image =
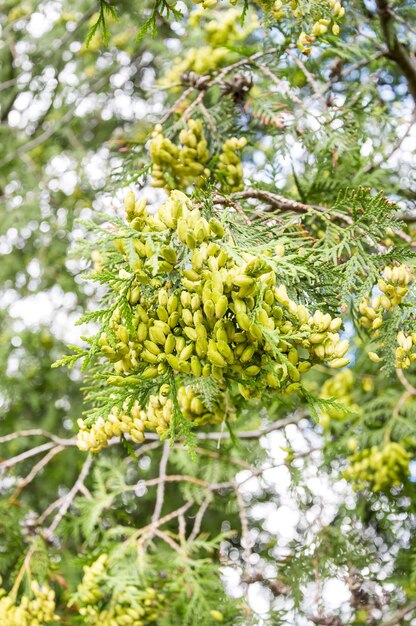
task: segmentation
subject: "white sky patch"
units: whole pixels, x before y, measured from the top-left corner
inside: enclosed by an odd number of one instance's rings
[[[19,298],[9,303],[9,313],[11,317],[16,319],[25,327],[34,329],[44,325],[48,326],[55,336],[68,343],[79,343],[80,328],[74,325],[80,315],[80,312],[69,313],[68,311],[76,305],[76,296],[72,293],[64,293],[59,286],[54,286],[51,290],[37,293],[23,298]],[[12,297],[9,291],[8,294],[2,296],[2,300],[6,306],[7,295]]]
[[[53,25],[53,22],[46,19],[44,14],[38,12],[34,12],[31,16],[26,28],[31,36],[35,38],[40,38],[49,31],[50,31]]]

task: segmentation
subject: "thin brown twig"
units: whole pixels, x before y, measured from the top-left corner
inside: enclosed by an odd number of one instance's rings
[[[205,498],[202,503],[195,517],[194,524],[191,532],[188,538],[188,542],[192,542],[198,535],[200,531],[203,518],[208,508],[213,496],[210,492]]]
[[[184,515],[182,513],[178,515],[178,533],[181,545],[184,545],[186,541],[186,523]]]
[[[331,211],[330,208],[318,205],[308,205],[265,190],[257,189],[251,189],[240,192],[236,192],[232,197],[250,199],[257,199],[266,203],[273,209],[303,214],[313,211],[319,212],[327,219],[333,218],[342,220],[349,225],[353,225],[354,221],[350,216],[343,213]],[[395,235],[408,243],[413,247],[416,247],[416,243],[413,241],[411,236],[399,229],[395,229]],[[386,253],[386,248],[378,244],[367,237],[369,244],[376,248],[379,253]],[[214,201],[219,204],[226,204],[230,201],[228,199],[218,195]],[[362,235],[366,235],[362,230]]]
[[[16,431],[0,437],[0,444],[5,443],[12,441],[17,438],[23,437],[42,436],[46,438],[50,439],[57,444],[66,446],[71,445],[76,446],[76,440],[71,438],[72,439],[64,439],[57,436],[45,430],[41,429],[29,429],[25,430]]]
[[[163,448],[161,459],[159,467],[159,477],[161,480],[157,487],[156,501],[154,511],[152,517],[152,523],[156,523],[160,516],[162,511],[164,499],[165,484],[166,472],[170,451],[170,445],[169,441],[165,441]]]
[[[5,461],[2,463],[7,463],[6,467],[10,467],[20,461],[52,448],[55,443],[67,447],[77,447],[77,441],[76,437],[65,439],[54,436],[46,431],[32,430],[30,431],[18,431],[0,439],[0,443],[22,437],[40,435],[51,438],[54,443],[48,442]],[[289,424],[298,422],[300,418],[296,414],[278,421],[263,429],[247,431],[238,431],[234,434],[239,438],[244,439],[256,439],[269,432],[284,427]],[[157,448],[163,443],[160,439],[159,435],[153,432],[146,432],[145,437],[148,442],[139,446],[136,453],[139,456],[148,451]],[[230,433],[226,431],[225,432],[197,433],[196,436],[200,441],[207,440],[230,439]],[[115,437],[108,441],[109,446],[118,445],[120,442],[119,438]],[[4,466],[0,462],[0,469]]]
[[[396,368],[396,372],[397,376],[401,383],[406,389],[409,393],[416,396],[416,389],[410,382],[406,377],[402,369],[398,368]]]
[[[231,198],[227,198],[219,194],[215,194],[214,199],[214,203],[220,203],[224,205],[230,206],[235,209],[237,213],[241,215],[244,222],[248,225],[253,221],[247,216],[242,208],[236,201]]]
[[[215,451],[199,447],[196,447],[195,450],[196,453],[213,458],[242,467],[242,468],[252,470],[253,466],[249,463],[241,459],[234,458],[227,455],[223,455]],[[177,447],[184,449],[182,445]]]
[[[258,52],[254,54],[249,57],[242,59],[222,69],[218,75],[211,81],[210,85],[212,85],[220,83],[224,77],[235,69],[242,66],[247,65],[251,65],[258,59],[268,55],[273,54],[278,51],[278,48],[270,48],[266,50]]]
[[[240,491],[239,486],[236,486],[235,491],[239,510],[239,514],[241,526],[242,540],[242,545],[244,550],[243,557],[248,567],[249,565],[249,560],[252,553],[252,542],[250,534],[249,526],[244,499]]]
[[[323,207],[314,207],[311,205],[307,205],[301,202],[295,201],[274,193],[259,189],[251,189],[234,193],[232,197],[244,199],[257,199],[265,202],[275,209],[282,211],[291,211],[302,214],[308,212],[313,208],[322,211],[328,211]],[[223,198],[219,196],[218,198],[218,202],[222,202]]]
[[[129,537],[128,537],[124,543],[124,545],[128,544],[129,542],[142,536],[142,535],[146,536],[149,531],[154,532],[155,528],[159,528],[166,523],[175,519],[178,515],[183,514],[187,511],[194,505],[193,501],[189,501],[177,509],[162,517],[154,524],[151,523],[137,530]],[[142,544],[145,539],[145,536],[138,542]]]
[[[285,427],[288,425],[297,423],[307,415],[307,412],[301,412],[299,411],[276,421],[265,428],[248,431],[239,431],[235,433],[236,439],[256,439],[271,432]],[[217,440],[218,438],[227,439],[231,436],[229,432],[225,431],[224,433],[199,433],[200,439]]]
[[[311,87],[314,93],[322,105],[325,112],[328,108],[324,97],[321,89],[314,77],[309,71],[301,59],[289,48],[287,51],[288,54],[303,73],[307,81]]]
[[[159,485],[162,482],[189,482],[198,486],[205,488],[209,488],[209,483],[203,480],[190,475],[182,475],[170,475],[160,476],[147,480],[139,481],[142,485],[147,487]],[[130,491],[134,491],[137,487],[137,485],[131,485],[126,489]]]
[[[275,75],[269,68],[265,66],[260,63],[255,62],[251,64],[260,70],[263,74],[269,78],[278,86],[280,91],[285,90],[294,103],[304,107],[304,103],[297,95],[293,93],[293,91],[287,88],[284,82]]]
[[[140,484],[147,487],[159,485],[162,482],[166,483],[175,482],[188,482],[196,485],[211,492],[217,491],[221,491],[229,489],[234,489],[239,486],[240,486],[252,478],[259,476],[268,470],[286,465],[286,463],[279,463],[281,464],[257,468],[253,468],[249,470],[249,475],[241,481],[227,481],[215,483],[210,483],[194,476],[183,474],[166,475],[163,477],[159,476],[151,479],[140,481]],[[133,491],[137,488],[137,484],[135,485],[126,486],[125,491]],[[309,454],[309,450],[303,454],[298,456],[305,456]]]
[[[186,89],[177,99],[172,105],[166,112],[159,121],[160,124],[164,124],[175,111],[180,103],[184,100],[193,92],[195,88],[192,86]]]
[[[59,507],[62,503],[66,496],[64,495],[63,495],[48,505],[48,506],[36,519],[36,523],[40,525],[44,524],[43,523],[55,509]]]
[[[348,66],[344,70],[339,73],[335,73],[329,82],[325,85],[325,89],[332,88],[333,84],[346,78],[350,74],[366,66],[384,56],[386,55],[387,49],[376,51],[370,58],[366,58]]]
[[[182,115],[185,120],[189,118],[194,109],[201,104],[206,93],[213,86],[221,83],[224,77],[231,72],[239,67],[246,65],[252,65],[255,60],[273,53],[277,51],[277,48],[271,48],[269,50],[258,52],[246,58],[240,60],[230,65],[225,67],[210,81],[206,85],[203,90],[201,90],[195,99],[187,108]]]
[[[209,126],[213,135],[216,136],[218,135],[215,123],[212,117],[205,106],[202,101],[199,104],[199,108],[203,114],[207,121],[208,126]]]
[[[406,20],[395,12],[393,9],[390,9],[390,12],[392,16],[393,16],[395,20],[405,26],[408,30],[414,34],[416,34],[416,28],[412,27],[412,23],[408,20]]]
[[[20,568],[15,580],[12,588],[9,594],[11,598],[15,599],[22,580],[25,572],[28,568],[31,558],[35,549],[35,543],[33,542],[28,551]]]
[[[396,418],[398,417],[403,406],[407,401],[408,400],[415,395],[413,392],[405,391],[400,397],[392,412],[392,416]]]
[[[159,448],[163,443],[163,441],[159,439],[160,440],[153,441],[149,443],[145,443],[140,445],[135,451],[135,456],[138,458],[143,455],[152,450]],[[128,457],[128,462],[133,461],[132,457]]]
[[[403,618],[404,618],[410,613],[416,610],[416,602],[415,602],[397,611],[392,617],[387,620],[383,621],[379,626],[398,626]]]
[[[17,498],[18,496],[25,487],[32,482],[41,470],[48,464],[51,459],[65,449],[64,446],[59,445],[49,450],[49,451],[39,462],[34,465],[29,473],[19,483],[16,490],[13,495],[11,499]]]
[[[394,15],[389,4],[388,0],[376,0],[377,11],[379,18],[381,27],[386,45],[388,49],[387,57],[391,59],[398,67],[404,76],[408,84],[410,94],[411,94],[416,105],[416,63],[412,57],[398,39],[394,24]]]
[[[47,534],[51,537],[64,516],[67,512],[78,492],[81,484],[83,484],[87,477],[93,461],[93,457],[90,453],[87,457],[83,465],[80,473],[76,481],[71,489],[64,498],[60,506],[58,511],[47,530]]]
[[[405,388],[404,393],[400,397],[393,410],[392,416],[396,418],[398,417],[403,406],[409,399],[416,396],[416,388],[408,381],[403,372],[400,368],[396,368],[397,377]]]
[[[158,536],[174,550],[179,553],[182,554],[182,552],[181,548],[168,534],[163,531],[157,529],[154,531],[154,535]]]
[[[54,442],[48,442],[35,447],[28,450],[15,456],[5,460],[0,463],[0,469],[7,469],[38,454],[40,454],[49,450],[55,446]]]

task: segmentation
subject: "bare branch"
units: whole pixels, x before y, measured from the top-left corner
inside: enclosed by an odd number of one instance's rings
[[[377,10],[384,38],[388,48],[388,58],[394,61],[406,79],[411,94],[416,105],[416,64],[414,60],[407,51],[404,45],[401,44],[397,36],[394,24],[394,15],[389,5],[388,0],[376,0]]]
[[[55,517],[47,530],[47,534],[52,537],[57,527],[67,512],[77,494],[87,477],[93,461],[93,455],[88,455],[84,463],[80,473],[76,481],[70,491],[66,495],[63,500]]]
[[[396,372],[397,376],[400,381],[405,388],[409,393],[409,394],[414,395],[416,396],[416,389],[408,380],[404,374],[403,370],[397,367]]]
[[[163,507],[164,495],[166,472],[170,451],[170,446],[169,441],[165,441],[163,448],[162,456],[159,467],[159,478],[161,479],[158,485],[157,490],[156,501],[154,511],[152,517],[152,523],[155,524],[160,517]]]
[[[154,532],[155,535],[159,537],[173,549],[177,552],[182,554],[182,552],[181,548],[168,534],[163,531],[156,529]]]
[[[241,526],[242,540],[242,546],[244,550],[243,557],[245,561],[247,566],[249,566],[249,560],[252,553],[252,542],[250,534],[249,526],[244,499],[240,491],[238,486],[236,486],[235,491],[239,510],[239,514]]]
[[[49,450],[56,445],[52,442],[48,442],[35,447],[28,450],[22,453],[4,461],[0,463],[0,469],[7,469],[31,457],[41,453]]]
[[[35,549],[35,543],[33,542],[25,556],[23,563],[16,577],[12,588],[9,595],[12,599],[16,598],[17,593],[24,575],[25,571],[28,570],[30,560],[32,556]]]
[[[177,509],[162,517],[154,524],[151,523],[139,529],[132,534],[124,543],[124,545],[128,544],[131,541],[140,537],[139,542],[142,545],[146,540],[147,534],[150,530],[153,534],[155,527],[158,528],[179,516],[184,514],[192,507],[194,503],[193,501],[189,501]]]
[[[312,205],[307,205],[303,203],[289,199],[283,196],[269,192],[265,190],[255,189],[250,189],[236,193],[232,195],[237,198],[248,199],[257,199],[267,203],[272,207],[280,211],[291,211],[303,214],[309,212],[312,208],[316,208],[321,211],[329,211],[323,207],[312,207]],[[221,197],[219,197],[218,202],[221,202]]]
[[[236,431],[235,436],[239,439],[257,439],[264,435],[276,430],[283,428],[290,424],[296,424],[307,415],[307,412],[297,412],[278,420],[270,425],[262,429],[247,431]],[[222,433],[199,433],[198,439],[207,439],[212,440],[223,439],[227,439],[231,436],[229,432],[226,431]]]
[[[243,460],[228,456],[229,455],[222,455],[218,452],[199,447],[195,447],[195,453],[210,457],[215,458],[228,463],[247,469],[252,470],[253,466],[249,463]],[[183,449],[183,446],[176,446]]]
[[[25,487],[32,482],[39,472],[48,464],[51,459],[65,449],[64,446],[55,446],[54,448],[50,449],[48,453],[37,463],[33,467],[29,473],[19,483],[13,497],[16,498]]]
[[[203,518],[207,510],[212,499],[212,495],[210,492],[205,498],[200,507],[195,517],[194,525],[192,530],[188,538],[189,542],[193,541],[199,534]]]
[[[416,602],[415,602],[399,610],[390,618],[386,621],[383,621],[380,626],[398,626],[403,618],[404,618],[416,610]]]
[[[254,65],[256,60],[265,56],[275,53],[278,48],[272,48],[265,51],[258,52],[246,58],[240,60],[230,65],[223,68],[211,81],[207,82],[203,89],[199,93],[195,99],[186,109],[183,114],[183,118],[186,119],[190,116],[193,110],[201,104],[206,93],[210,88],[221,83],[224,78],[230,73],[236,69],[245,65],[247,66]]]
[[[327,109],[327,105],[325,99],[322,94],[322,90],[321,89],[314,77],[309,71],[303,62],[292,50],[288,49],[287,51],[289,55],[302,72],[317,98],[320,102],[325,112]]]
[[[68,446],[76,446],[76,440],[71,438],[72,439],[64,439],[57,436],[49,432],[42,429],[28,429],[26,430],[16,431],[0,437],[0,444],[9,442],[18,438],[23,437],[42,436],[46,438],[50,439],[54,442],[59,445]]]
[[[232,197],[250,199],[257,199],[264,202],[270,206],[271,210],[285,211],[303,214],[314,211],[321,213],[327,220],[338,219],[349,225],[354,223],[352,218],[348,215],[339,212],[333,211],[328,207],[317,205],[308,205],[265,190],[257,189],[251,189],[240,192],[236,192]],[[411,236],[399,229],[395,229],[395,235],[410,244],[411,247],[416,247],[416,243],[413,241]],[[380,253],[385,253],[386,251],[384,247],[368,238],[368,243],[376,249]],[[214,199],[217,204],[230,204],[229,199],[217,194]],[[366,235],[363,230],[360,234]]]
[[[184,515],[181,513],[178,517],[178,532],[181,544],[182,545],[184,545],[186,541],[186,523]]]
[[[253,65],[259,69],[263,74],[272,80],[276,84],[280,91],[286,91],[289,96],[292,100],[292,101],[300,106],[304,107],[303,101],[287,87],[285,83],[280,79],[266,66],[260,63],[253,63]]]
[[[153,486],[158,485],[162,482],[189,482],[198,486],[205,488],[210,488],[210,484],[204,480],[188,475],[182,475],[166,475],[163,477],[160,476],[152,479],[146,480],[141,483],[145,486]],[[133,490],[137,487],[132,485],[130,490]]]
[[[61,505],[66,496],[64,495],[63,495],[48,505],[48,506],[36,520],[36,524],[42,525],[43,523],[52,512]]]

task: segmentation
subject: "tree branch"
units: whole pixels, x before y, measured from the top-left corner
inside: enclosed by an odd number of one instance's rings
[[[194,524],[193,528],[188,538],[188,542],[192,542],[198,535],[200,531],[203,518],[207,510],[212,499],[212,494],[208,493],[201,505],[195,517]]]
[[[235,491],[237,501],[238,505],[241,528],[241,535],[243,551],[243,557],[247,567],[251,564],[249,562],[252,552],[252,541],[250,535],[249,525],[248,520],[244,499],[237,485]]]
[[[42,429],[28,429],[26,430],[16,431],[0,437],[0,444],[5,443],[12,441],[17,438],[23,437],[42,436],[51,440],[58,445],[69,446],[76,446],[76,443],[75,439],[64,439],[57,436]]]
[[[72,488],[64,498],[55,517],[47,530],[47,535],[52,538],[54,532],[62,519],[67,512],[70,506],[87,477],[93,461],[93,457],[90,453],[87,457],[83,465],[80,473]]]
[[[143,538],[139,540],[142,544],[145,541],[147,533],[151,530],[153,532],[155,527],[158,528],[168,522],[171,521],[180,515],[185,514],[188,509],[192,507],[194,503],[193,501],[189,501],[182,506],[161,518],[154,524],[151,523],[141,528],[136,531],[129,537],[125,540],[124,545],[126,545],[131,541],[137,538],[141,537]]]
[[[283,212],[292,212],[302,214],[314,211],[323,214],[328,220],[331,217],[342,221],[349,225],[354,224],[353,220],[350,216],[343,213],[331,211],[330,207],[326,207],[319,205],[308,205],[262,189],[250,189],[232,194],[231,198],[252,199],[257,199],[264,202],[270,206],[270,210],[277,210]],[[416,247],[416,245],[411,236],[399,229],[395,229],[395,235],[405,241],[412,247]],[[214,198],[216,204],[233,205],[230,199],[217,194]],[[385,253],[385,249],[378,244],[369,240],[369,244],[375,247],[379,253]],[[252,219],[258,219],[258,216]],[[362,231],[363,236],[365,231]]]
[[[31,457],[41,453],[49,450],[56,445],[52,442],[48,442],[35,447],[28,450],[22,453],[4,461],[0,463],[0,469],[7,469]]]
[[[164,496],[165,482],[167,465],[169,457],[170,449],[170,445],[169,441],[165,441],[163,448],[162,456],[159,467],[159,477],[161,480],[158,485],[157,489],[157,493],[155,506],[154,511],[152,517],[152,524],[156,523],[159,518],[161,514],[163,506]]]
[[[410,613],[416,610],[416,602],[415,602],[399,610],[388,620],[381,623],[381,626],[398,626],[403,618],[407,616]]]
[[[399,42],[394,25],[394,15],[391,10],[389,5],[388,0],[376,0],[377,10],[384,38],[388,48],[388,52],[387,57],[394,61],[406,79],[411,94],[416,105],[416,64],[404,46]]]
[[[49,450],[49,451],[39,462],[35,464],[27,476],[22,479],[13,495],[13,498],[17,498],[20,493],[37,475],[49,462],[51,459],[66,448],[63,446],[59,445]]]

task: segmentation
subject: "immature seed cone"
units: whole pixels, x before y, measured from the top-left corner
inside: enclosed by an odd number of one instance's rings
[[[344,476],[347,480],[351,481],[357,490],[367,488],[373,491],[385,491],[395,486],[400,486],[409,474],[409,463],[412,457],[411,453],[405,449],[402,444],[394,442],[390,442],[380,446],[376,446],[358,451],[349,457],[349,467],[344,471]]]
[[[165,599],[163,594],[150,587],[142,588],[138,585],[129,584],[122,590],[118,587],[113,588],[111,584],[111,572],[108,555],[103,554],[90,566],[84,567],[84,577],[77,590],[76,603],[79,608],[79,613],[84,619],[84,623],[90,626],[141,626],[153,624],[157,624]]]
[[[31,595],[23,595],[19,603],[3,589],[0,589],[0,622],[2,626],[43,626],[50,623],[55,623],[59,618],[55,613],[55,592],[46,584],[40,585],[37,581],[33,580],[30,587]]]

